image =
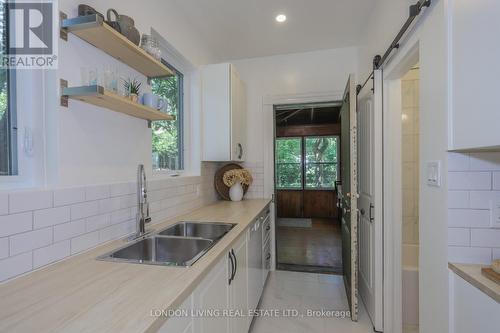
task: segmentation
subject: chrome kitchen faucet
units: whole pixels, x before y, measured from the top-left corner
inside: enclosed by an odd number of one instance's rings
[[[149,215],[149,204],[147,196],[147,182],[145,170],[143,164],[138,165],[137,178],[137,185],[138,205],[138,209],[136,218],[137,224],[137,232],[131,236],[131,239],[136,239],[141,237],[147,234],[145,230],[145,225],[151,221],[151,217]]]

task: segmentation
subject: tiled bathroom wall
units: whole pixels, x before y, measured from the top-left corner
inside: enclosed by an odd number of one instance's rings
[[[490,264],[493,259],[500,259],[500,229],[491,227],[491,208],[494,202],[500,201],[500,152],[484,152],[480,153],[448,153],[448,187],[449,191],[448,208],[448,238],[449,262]]]
[[[136,229],[137,196],[135,182],[102,185],[52,190],[0,192],[0,282],[89,249],[106,242],[133,233]],[[169,218],[186,213],[216,200],[216,196],[213,185],[213,177],[218,164],[204,162],[201,176],[174,178],[148,181],[150,210],[153,223],[161,222]]]
[[[419,209],[418,205],[419,193],[419,76],[418,69],[411,69],[402,80],[402,159],[403,163],[402,168],[403,187],[402,191],[403,197],[403,210],[403,244],[419,244],[419,217],[418,213]]]

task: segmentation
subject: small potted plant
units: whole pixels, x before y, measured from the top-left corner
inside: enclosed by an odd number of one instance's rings
[[[124,87],[126,95],[130,100],[136,103],[138,103],[138,97],[140,92],[140,88],[142,83],[137,80],[138,79],[134,79],[128,78],[130,79],[124,80]]]
[[[233,169],[225,172],[223,176],[223,180],[224,184],[230,188],[229,193],[230,199],[233,201],[241,201],[243,197],[244,193],[242,184],[248,186],[250,186],[253,180],[251,175],[249,171],[245,169]]]

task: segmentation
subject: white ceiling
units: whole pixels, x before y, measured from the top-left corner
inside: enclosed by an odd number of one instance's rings
[[[376,1],[370,0],[174,0],[184,17],[200,34],[212,48],[221,61],[309,51],[315,50],[354,46],[359,44],[366,19],[375,5]],[[287,17],[287,22],[280,24],[274,20],[278,13],[284,13]]]

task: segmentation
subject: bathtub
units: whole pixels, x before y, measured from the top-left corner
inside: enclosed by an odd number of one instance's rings
[[[403,326],[418,326],[419,322],[419,271],[418,267],[419,257],[419,245],[409,244],[402,244],[402,304]]]

